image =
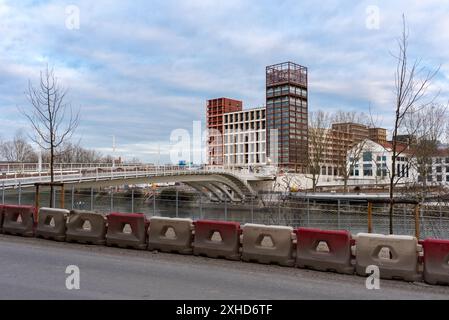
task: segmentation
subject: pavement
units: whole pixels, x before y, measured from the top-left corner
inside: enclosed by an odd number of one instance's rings
[[[201,300],[214,299],[222,300],[241,299],[392,299],[449,299],[449,286],[431,286],[421,282],[410,283],[393,280],[381,280],[379,290],[367,290],[365,284],[365,278],[354,275],[345,275],[294,268],[192,256],[125,249],[58,242],[41,239],[11,236],[0,234],[0,299],[167,299],[174,300],[197,299]],[[80,271],[80,289],[66,289],[66,268],[70,265],[77,265]]]

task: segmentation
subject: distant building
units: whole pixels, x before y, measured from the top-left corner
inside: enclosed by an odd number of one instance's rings
[[[207,107],[206,115],[207,129],[209,130],[208,145],[208,161],[209,165],[223,165],[224,161],[224,155],[223,150],[224,146],[223,139],[224,138],[223,134],[224,114],[229,112],[242,111],[242,101],[226,98],[219,98],[215,99],[207,100]]]
[[[317,151],[317,148],[309,141],[309,156],[313,162],[314,157],[317,157],[318,152],[323,153],[319,157],[321,158],[320,165],[321,170],[319,175],[336,176],[341,175],[342,168],[346,165],[346,160],[347,152],[354,143],[353,138],[353,134],[346,132],[333,129],[325,129],[326,131],[323,136],[324,144],[321,151]]]
[[[369,138],[369,130],[367,126],[362,124],[350,122],[346,122],[348,123],[333,123],[331,128],[337,131],[348,133],[353,135],[353,140],[355,143]]]
[[[416,136],[408,134],[403,134],[401,135],[396,135],[396,139],[395,140],[399,142],[404,143],[408,145],[409,145],[413,144],[417,142],[417,140]]]
[[[266,165],[266,109],[263,107],[227,113],[224,116],[224,165],[227,167],[238,167]]]
[[[372,184],[388,182],[392,169],[392,158],[393,154],[392,150],[391,143],[380,144],[367,139],[353,146],[348,152],[347,164],[350,174],[350,178],[358,180],[361,179],[370,181]],[[417,181],[417,176],[418,176],[412,154],[407,151],[405,145],[400,145],[398,150],[402,151],[396,162],[396,174],[401,177],[403,182],[408,182]],[[358,154],[358,158],[354,158],[354,154]],[[360,152],[353,152],[355,148]]]
[[[278,159],[270,159],[273,163],[277,162],[279,166],[289,168],[299,172],[305,172],[308,160],[308,76],[306,67],[290,62],[286,62],[266,67],[266,112],[268,157],[275,157]],[[278,153],[274,150],[270,150],[270,140],[272,130],[277,130],[278,136]]]
[[[380,144],[385,144],[387,141],[387,130],[384,128],[380,128],[376,127],[378,128],[369,128],[368,131],[368,138],[373,141]]]

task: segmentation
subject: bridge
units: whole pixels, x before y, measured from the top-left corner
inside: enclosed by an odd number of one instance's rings
[[[275,179],[274,173],[264,171],[254,172],[216,167],[203,166],[199,167],[171,166],[157,166],[149,164],[124,164],[114,165],[110,163],[78,164],[54,164],[54,182],[63,183],[67,186],[75,186],[81,188],[95,188],[125,185],[164,183],[183,183],[193,188],[214,200],[221,201],[228,200],[238,202],[253,198],[257,193],[253,187],[255,183],[262,181],[269,181]],[[50,183],[50,164],[25,163],[21,164],[13,163],[1,163],[0,168],[0,184],[4,190],[20,188],[34,187],[35,183]]]

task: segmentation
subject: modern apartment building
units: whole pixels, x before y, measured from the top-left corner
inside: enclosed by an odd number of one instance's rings
[[[385,144],[387,141],[387,132],[385,128],[381,128],[377,127],[378,128],[369,128],[368,130],[368,134],[369,134],[368,138],[373,141],[380,144]]]
[[[319,157],[320,171],[320,175],[336,176],[340,175],[342,170],[346,164],[347,151],[354,145],[353,134],[333,129],[324,129],[325,131],[322,137],[323,140],[320,145],[320,150],[317,150],[316,146],[314,146],[313,139],[309,140],[309,156],[311,159],[311,163],[315,164],[314,157]],[[310,172],[310,167],[308,171]]]
[[[351,122],[345,123],[336,123],[332,124],[332,129],[344,132],[353,134],[354,138],[354,142],[358,142],[367,139],[369,139],[377,143],[385,143],[387,140],[387,133],[385,128],[375,127],[371,128],[363,124]]]
[[[281,167],[287,167],[298,172],[305,172],[308,160],[308,91],[307,68],[303,66],[290,62],[286,62],[266,67],[266,117],[268,156],[272,163],[276,163]],[[277,153],[269,148],[270,144],[270,139],[273,139],[272,131],[277,132],[278,149]]]
[[[336,123],[332,124],[332,129],[342,132],[349,133],[353,135],[353,139],[355,143],[359,142],[365,139],[369,138],[369,130],[367,126],[362,124],[350,122],[346,122],[348,123]]]
[[[243,106],[242,101],[226,98],[219,98],[215,99],[207,100],[207,109],[206,116],[207,128],[209,132],[208,143],[208,163],[211,165],[223,165],[224,161],[224,155],[223,151],[224,147],[223,138],[224,138],[223,134],[224,114],[230,112],[241,111]]]
[[[224,166],[229,167],[259,166],[266,164],[266,109],[263,107],[227,113],[224,116]]]

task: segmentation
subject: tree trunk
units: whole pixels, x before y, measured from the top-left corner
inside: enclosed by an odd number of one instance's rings
[[[50,198],[49,196],[50,202],[49,207],[52,208],[53,208],[53,195],[54,185],[53,187],[54,179],[54,149],[53,144],[51,144],[50,153]]]

